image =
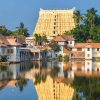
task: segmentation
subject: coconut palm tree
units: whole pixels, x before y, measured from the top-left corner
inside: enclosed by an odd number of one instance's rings
[[[16,32],[17,30],[18,35],[23,35],[27,37],[29,36],[28,30],[25,26],[23,22],[21,22],[19,26],[20,27],[15,27],[17,28]]]
[[[39,41],[39,37],[38,34],[35,33],[34,36],[36,44],[37,45]]]
[[[90,27],[93,27],[95,23],[96,15],[97,10],[94,9],[96,8],[92,8],[88,10],[87,11],[87,15],[86,13],[87,21]]]
[[[41,36],[41,40],[43,44],[46,44],[47,40],[47,39],[46,35],[42,35],[44,36]]]
[[[79,10],[75,10],[74,12],[74,16],[73,17],[75,22],[77,26],[80,26],[81,21],[82,23],[83,17],[80,12]]]

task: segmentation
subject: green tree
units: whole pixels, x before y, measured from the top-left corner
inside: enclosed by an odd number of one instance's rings
[[[76,41],[77,42],[84,42],[89,39],[89,30],[90,30],[88,26],[84,25],[79,26],[81,27],[77,26],[77,27],[70,31],[70,34],[73,34]]]
[[[10,29],[9,31],[5,26],[0,26],[0,35],[3,36],[9,36],[11,33]]]
[[[75,10],[74,13],[74,17],[73,17],[75,22],[77,26],[80,26],[81,21],[82,23],[83,17],[80,12],[79,10]]]
[[[94,42],[100,42],[100,25],[96,26],[94,26],[90,29],[89,33],[91,38]]]
[[[96,16],[97,9],[96,11],[95,8],[90,8],[92,9],[87,10],[86,19],[87,24],[91,27],[93,27],[95,24],[96,18],[97,14]]]
[[[47,40],[47,39],[46,35],[42,35],[44,36],[41,36],[41,40],[43,44],[46,44]]]
[[[50,46],[54,51],[55,52],[59,52],[61,50],[59,45],[58,44],[58,43],[53,40],[52,40],[49,45],[50,45]]]
[[[37,45],[41,45],[42,39],[40,35],[36,34],[34,34],[34,37]]]
[[[19,28],[18,26],[16,32],[18,35],[22,35],[28,37],[29,35],[28,30],[25,26],[23,22],[21,22],[19,26]]]

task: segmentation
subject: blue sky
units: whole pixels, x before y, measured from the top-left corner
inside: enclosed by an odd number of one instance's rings
[[[25,26],[28,27],[30,34],[32,35],[35,26],[38,18],[39,9],[41,8],[48,9],[64,9],[76,7],[76,9],[78,9],[83,13],[88,9],[92,7],[96,8],[98,11],[99,14],[100,12],[100,0],[0,0],[0,25],[4,25],[11,30],[13,30],[18,26],[20,22],[24,22]]]

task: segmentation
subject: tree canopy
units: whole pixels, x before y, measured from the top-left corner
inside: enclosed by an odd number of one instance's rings
[[[27,37],[29,36],[28,29],[28,27],[27,29],[22,21],[17,28],[16,26],[16,29],[12,31],[6,28],[6,26],[0,26],[0,35],[3,36],[21,36],[19,35]]]
[[[76,24],[76,27],[70,31],[68,32],[63,33],[67,35],[68,34],[73,34],[76,40],[76,42],[85,42],[89,40],[90,39],[94,42],[100,42],[100,16],[98,13],[97,15],[97,10],[95,8],[91,8],[87,10],[86,14],[80,14],[82,13],[78,10],[77,9],[74,13],[74,17],[73,17]]]

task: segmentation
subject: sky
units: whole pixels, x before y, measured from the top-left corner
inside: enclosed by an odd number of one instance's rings
[[[0,0],[0,26],[3,25],[5,25],[8,29],[13,30],[18,26],[20,22],[23,22],[28,29],[31,37],[32,35],[38,18],[40,8],[47,9],[68,9],[66,8],[70,9],[74,7],[79,10],[82,12],[80,13],[85,13],[86,10],[93,7],[97,10],[98,10],[99,15],[100,13],[100,0]]]

